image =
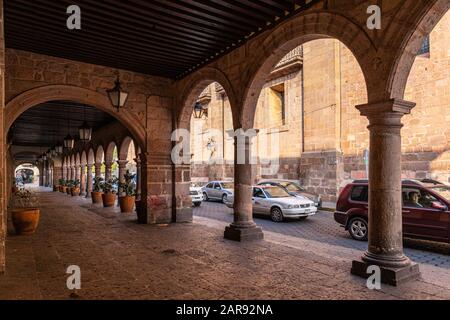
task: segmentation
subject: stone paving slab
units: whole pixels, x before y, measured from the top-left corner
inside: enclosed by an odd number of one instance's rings
[[[58,193],[39,193],[42,203],[41,221],[38,231],[32,236],[16,236],[11,232],[7,239],[7,273],[0,277],[0,299],[70,299],[71,292],[66,288],[66,268],[73,264],[80,265],[82,289],[77,293],[80,299],[314,299],[450,299],[449,288],[423,279],[405,285],[399,288],[384,286],[381,291],[373,291],[366,288],[365,281],[349,274],[350,260],[345,257],[337,259],[313,250],[306,250],[275,240],[271,234],[266,234],[269,240],[247,243],[237,243],[223,239],[223,229],[212,220],[186,224],[173,224],[169,226],[140,225],[135,222],[136,215],[115,213],[115,218],[110,217],[111,213],[90,205],[87,199],[71,197]]]

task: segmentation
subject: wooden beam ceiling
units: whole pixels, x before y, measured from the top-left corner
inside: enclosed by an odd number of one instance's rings
[[[5,24],[5,39],[7,47],[117,68],[172,78],[182,77],[240,45],[249,39],[320,0],[305,1],[299,0],[158,0],[132,0],[128,1],[116,0],[79,0],[74,2],[81,7],[81,30],[67,30],[66,25],[66,8],[75,3],[71,0],[12,0],[4,2]]]

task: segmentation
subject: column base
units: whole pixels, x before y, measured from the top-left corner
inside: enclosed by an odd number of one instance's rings
[[[175,210],[175,222],[178,223],[189,223],[193,221],[193,211],[192,207],[187,207],[185,208],[179,208]]]
[[[378,265],[380,269],[381,273],[381,282],[393,286],[397,286],[402,284],[413,280],[417,280],[420,276],[419,265],[411,261],[410,264],[406,266],[400,267],[389,267]],[[376,264],[358,260],[354,260],[352,263],[351,274],[365,278],[367,278],[373,273],[367,273],[367,268],[372,265],[376,265]]]
[[[245,228],[241,228],[232,224],[231,225],[226,227],[224,233],[224,238],[230,240],[242,242],[244,241],[261,240],[264,238],[264,235],[261,228],[257,226]]]

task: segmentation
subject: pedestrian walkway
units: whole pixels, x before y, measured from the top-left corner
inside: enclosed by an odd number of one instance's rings
[[[339,299],[450,299],[450,288],[423,279],[398,287],[383,286],[381,291],[367,289],[364,280],[349,274],[351,259],[336,259],[278,241],[278,243],[269,235],[269,240],[250,243],[238,243],[223,239],[223,229],[208,225],[208,220],[187,224],[157,225],[138,225],[134,214],[120,214],[118,208],[106,209],[91,205],[88,199],[72,197],[59,193],[41,192],[41,221],[37,233],[32,236],[16,236],[11,233],[7,239],[7,273],[0,277],[0,299],[70,299],[74,297],[66,287],[67,267],[77,264],[81,269],[81,289],[77,294],[78,299]]]

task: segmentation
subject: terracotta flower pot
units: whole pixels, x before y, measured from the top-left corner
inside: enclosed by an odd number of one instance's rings
[[[119,197],[119,202],[122,214],[123,213],[128,212],[132,212],[134,207],[135,201],[135,197],[133,196],[121,196],[123,197]]]
[[[91,195],[92,203],[102,203],[102,194],[104,193],[100,192],[91,192]]]
[[[102,196],[103,206],[106,207],[110,207],[114,206],[116,199],[116,194],[112,193],[103,193]]]
[[[64,193],[68,192],[67,191],[67,187],[66,186],[62,186],[61,188],[61,192]]]
[[[78,187],[72,187],[71,190],[71,195],[74,196],[79,196],[80,194],[80,188]]]
[[[54,192],[58,191],[59,187],[55,185],[53,187],[53,192]]]
[[[71,195],[71,188],[70,187],[66,187],[66,193],[69,195]]]
[[[40,214],[40,208],[18,208],[11,210],[12,217],[12,221],[17,234],[22,235],[30,235],[34,233],[37,228],[39,222]]]

